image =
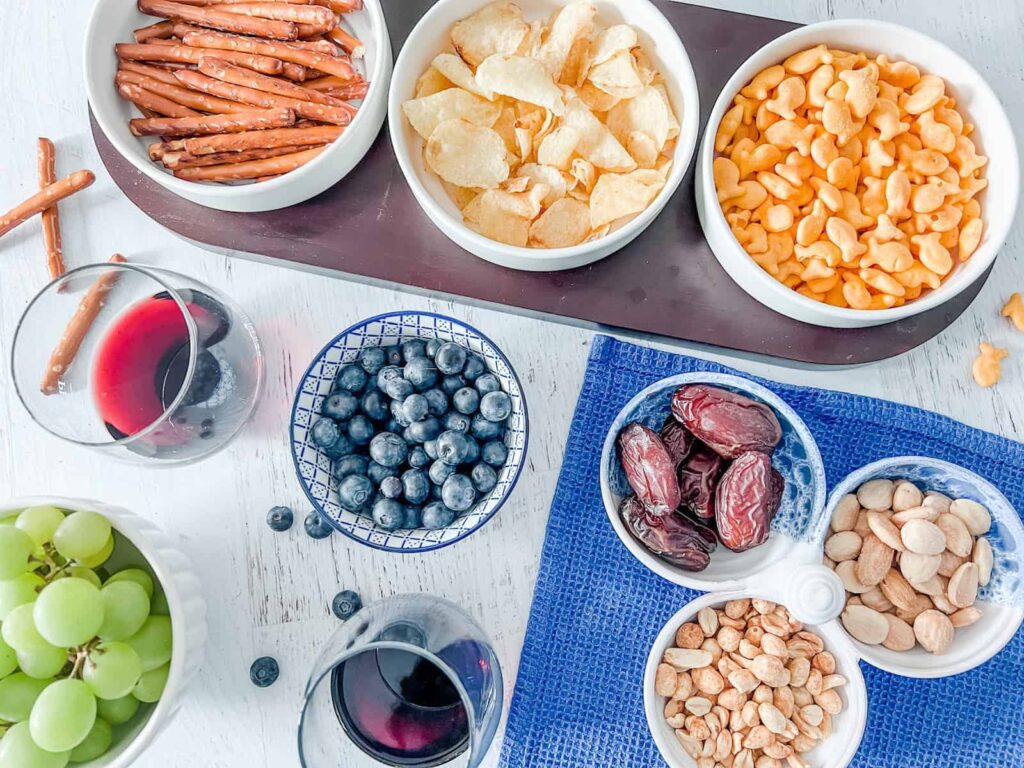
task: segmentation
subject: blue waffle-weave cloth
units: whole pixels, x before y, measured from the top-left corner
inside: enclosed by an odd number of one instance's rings
[[[647,655],[656,635],[672,614],[699,593],[674,585],[645,569],[618,540],[605,515],[599,484],[600,453],[605,436],[617,413],[639,390],[666,376],[697,371],[740,373],[714,363],[598,336],[594,341],[548,523],[542,558],[501,756],[504,768],[660,768],[665,766],[645,725],[641,685]],[[852,765],[858,768],[1021,768],[1024,764],[1024,631],[997,656],[971,672],[940,680],[916,680],[895,676],[863,664],[869,698],[869,715],[864,739]],[[1024,508],[1024,445],[974,428],[934,413],[878,399],[813,388],[793,386],[751,377],[777,393],[804,419],[820,446],[830,486],[858,467],[891,455],[927,455],[960,464],[991,480],[1019,510]]]

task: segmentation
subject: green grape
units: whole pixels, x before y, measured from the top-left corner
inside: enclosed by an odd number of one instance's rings
[[[108,751],[112,742],[112,729],[110,723],[98,716],[92,729],[84,741],[71,752],[71,761],[77,763],[90,761],[100,757]]]
[[[22,671],[31,677],[39,679],[47,679],[58,675],[64,668],[68,660],[68,653],[66,649],[49,646],[37,648],[27,651],[17,651],[18,664]]]
[[[34,602],[37,598],[39,589],[43,587],[45,583],[41,577],[34,573],[24,573],[14,578],[6,581],[0,581],[0,621],[6,620],[8,614],[15,608],[21,605]]]
[[[49,685],[39,696],[34,704],[28,721],[32,738],[40,747],[52,752],[62,752],[74,749],[88,736],[95,722],[97,706],[95,698],[83,681],[72,679],[62,679]]]
[[[40,546],[52,540],[57,529],[66,517],[61,510],[51,506],[38,506],[25,509],[17,518],[16,526],[32,538],[36,546]]]
[[[83,561],[99,553],[106,545],[111,535],[111,527],[109,521],[99,513],[88,511],[79,511],[69,515],[61,522],[53,536],[53,542],[58,552],[67,559]]]
[[[169,663],[143,674],[134,688],[132,695],[141,702],[148,703],[156,703],[160,698],[166,685],[170,668]]]
[[[16,670],[18,666],[17,656],[15,651],[0,637],[0,680],[5,678]]]
[[[35,623],[40,634],[52,645],[63,647],[74,647],[82,645],[95,637],[104,619],[104,604],[98,588],[88,581],[78,578],[64,578],[52,582],[43,589],[33,607]]]
[[[137,568],[128,568],[113,574],[105,583],[110,584],[125,580],[137,583],[146,591],[147,597],[152,598],[154,593],[154,580],[152,576],[144,570]]]
[[[126,641],[135,649],[141,659],[143,670],[147,672],[165,664],[170,661],[172,649],[172,631],[170,618],[163,616],[150,616],[137,633]]]
[[[8,722],[20,722],[28,719],[33,705],[40,694],[54,679],[35,679],[21,672],[16,672],[0,682],[0,720]]]
[[[29,558],[33,553],[36,547],[30,536],[16,527],[4,526],[0,528],[0,580],[4,581],[13,579],[29,570]]]
[[[115,539],[112,533],[106,543],[96,554],[88,557],[78,559],[78,563],[91,569],[98,569],[111,555],[115,546]]]
[[[119,582],[108,582],[101,590],[100,594],[104,604],[104,620],[97,634],[104,640],[127,640],[139,631],[150,614],[150,601],[144,588],[134,581],[123,580]]]
[[[35,744],[31,736],[29,722],[20,722],[10,728],[0,742],[0,768],[65,768],[69,762],[71,753],[67,750],[56,753],[45,751]]]
[[[0,519],[0,526],[9,525],[15,525],[17,517],[18,512],[17,510],[13,510],[9,512],[7,517]]]
[[[165,591],[158,586],[151,600],[151,615],[170,616],[170,611]]]
[[[128,722],[134,717],[140,706],[140,702],[132,694],[119,699],[109,700],[97,700],[98,715],[113,725],[120,725]]]
[[[34,604],[24,604],[12,610],[0,627],[0,635],[7,644],[17,651],[28,651],[39,648],[53,647],[39,634],[34,622]]]
[[[95,587],[100,588],[103,582],[99,575],[93,570],[85,566],[76,564],[69,566],[65,572],[65,576],[69,577],[82,579],[94,585]]]
[[[141,659],[132,647],[123,642],[106,642],[98,645],[91,650],[83,667],[82,678],[92,693],[99,699],[116,699],[130,694],[143,673]]]

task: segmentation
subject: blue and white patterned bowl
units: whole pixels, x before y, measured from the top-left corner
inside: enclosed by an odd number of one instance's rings
[[[507,358],[488,338],[471,326],[456,319],[434,313],[404,311],[379,315],[363,321],[343,331],[318,354],[302,378],[293,407],[290,430],[293,460],[299,480],[308,498],[320,515],[338,531],[357,541],[377,549],[396,552],[424,552],[450,545],[468,536],[493,517],[511,494],[524,464],[528,438],[527,406],[520,382]],[[455,342],[480,355],[512,400],[512,410],[507,431],[508,460],[499,473],[497,485],[468,512],[458,517],[449,527],[439,530],[405,529],[389,532],[376,527],[371,519],[340,507],[337,495],[337,482],[332,475],[330,458],[312,442],[308,429],[315,421],[341,367],[356,360],[363,348],[393,345],[410,338],[436,339]]]
[[[600,476],[602,494],[608,518],[623,544],[648,568],[676,584],[704,591],[726,590],[740,580],[750,580],[753,575],[787,558],[800,562],[807,562],[807,551],[816,541],[816,532],[828,523],[825,517],[826,483],[824,467],[816,442],[802,419],[774,393],[755,382],[733,375],[710,373],[690,373],[663,379],[641,391],[617,415],[606,437],[601,459]],[[782,427],[783,437],[772,456],[772,464],[785,478],[785,489],[779,510],[773,520],[770,538],[765,544],[742,553],[735,553],[719,545],[713,554],[708,568],[700,572],[686,571],[655,556],[633,537],[622,522],[618,510],[621,499],[632,493],[620,464],[617,445],[618,434],[628,423],[636,421],[658,432],[671,412],[672,395],[685,384],[706,384],[730,390],[766,404],[773,409]]]

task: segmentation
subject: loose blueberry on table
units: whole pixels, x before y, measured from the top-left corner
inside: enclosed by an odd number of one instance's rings
[[[304,521],[304,528],[307,535],[314,539],[323,539],[331,535],[333,530],[329,524],[315,511],[308,513]]]
[[[275,506],[269,512],[267,516],[267,524],[274,532],[283,532],[289,530],[293,524],[294,518],[293,512],[289,507],[283,506]]]
[[[271,657],[261,657],[253,662],[250,669],[250,680],[256,686],[262,688],[270,687],[279,677],[279,666],[277,661]]]
[[[362,602],[360,596],[354,590],[345,590],[340,592],[333,598],[331,606],[332,611],[337,618],[343,620],[347,620],[362,608]]]
[[[377,527],[387,531],[416,528],[439,529],[449,526],[460,514],[465,514],[497,486],[498,477],[510,454],[504,442],[513,399],[501,389],[498,377],[487,371],[483,358],[456,343],[436,340],[408,339],[395,346],[363,348],[357,360],[342,366],[311,430],[311,441],[332,459],[339,503],[347,510],[371,518]]]

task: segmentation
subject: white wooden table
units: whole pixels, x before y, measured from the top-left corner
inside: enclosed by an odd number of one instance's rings
[[[202,464],[171,471],[136,469],[60,442],[37,429],[15,398],[8,368],[11,338],[23,307],[46,281],[39,222],[26,223],[0,243],[0,495],[54,494],[100,498],[141,512],[178,537],[198,568],[209,603],[211,632],[206,664],[178,717],[137,764],[146,768],[296,766],[295,731],[300,693],[319,647],[337,626],[327,604],[339,589],[354,588],[368,601],[399,592],[427,592],[453,599],[490,629],[506,675],[506,705],[515,679],[547,517],[592,335],[591,331],[337,280],[207,252],[178,240],[135,209],[108,178],[92,144],[80,67],[82,34],[91,4],[83,0],[0,2],[0,207],[6,209],[36,189],[35,137],[46,135],[57,141],[59,176],[85,166],[97,172],[96,186],[61,207],[68,267],[101,260],[118,250],[134,260],[170,266],[208,282],[244,305],[257,327],[267,352],[268,384],[252,422],[228,449]],[[419,557],[377,553],[338,535],[320,543],[307,539],[300,524],[284,535],[272,534],[263,520],[270,505],[291,504],[300,518],[309,509],[294,475],[286,438],[289,410],[297,380],[316,351],[339,330],[364,317],[397,308],[429,309],[464,318],[490,335],[518,367],[531,409],[531,443],[527,466],[513,499],[489,525],[458,546]],[[710,349],[690,350],[775,379],[878,396],[928,408],[1012,438],[1024,439],[1024,339],[997,312],[1012,289],[1024,289],[1024,222],[1016,225],[987,286],[969,311],[942,335],[907,355],[869,367],[838,371],[809,371],[731,359]],[[870,16],[904,23],[938,38],[969,58],[999,93],[1014,125],[1024,122],[1020,0],[794,0],[714,0],[708,4],[733,10],[768,13],[803,22],[842,16]],[[968,369],[981,339],[1010,348],[1002,382],[992,390],[977,389]],[[247,679],[250,661],[263,654],[276,656],[283,671],[272,689],[256,690]]]

